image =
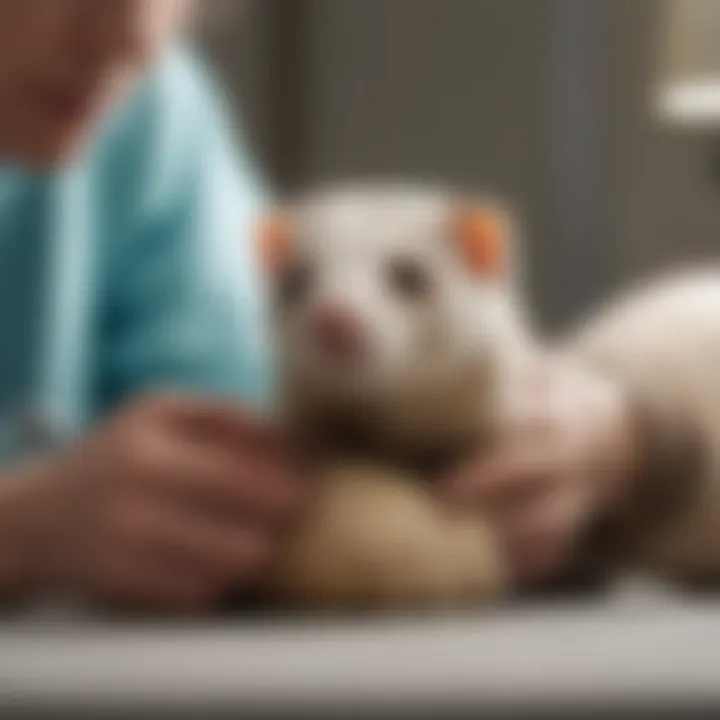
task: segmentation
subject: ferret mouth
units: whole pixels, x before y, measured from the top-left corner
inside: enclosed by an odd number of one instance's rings
[[[353,343],[345,342],[343,338],[333,339],[329,338],[321,343],[316,342],[312,344],[312,353],[315,361],[325,369],[337,374],[362,372],[372,369],[373,363],[373,354],[368,343]]]
[[[358,370],[370,367],[370,354],[364,351],[350,350],[339,347],[331,349],[326,347],[324,348],[316,348],[315,353],[317,358],[325,367],[329,367],[341,372],[351,370]]]
[[[381,369],[371,353],[347,355],[330,355],[313,349],[307,368],[310,374],[315,377],[315,382],[325,386],[332,394],[342,398],[350,399],[377,394],[381,385]]]
[[[323,377],[329,384],[341,388],[346,387],[352,390],[361,387],[365,388],[372,383],[376,375],[376,370],[369,356],[331,356],[323,355],[317,358],[317,365]]]

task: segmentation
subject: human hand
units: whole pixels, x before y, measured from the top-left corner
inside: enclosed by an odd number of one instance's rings
[[[620,502],[629,482],[635,440],[627,397],[621,388],[612,382],[566,362],[553,362],[538,369],[528,383],[526,408],[506,430],[490,453],[471,460],[444,482],[441,490],[453,502],[477,507],[492,518],[505,546],[513,573],[521,585],[548,579],[568,565],[584,532],[597,516]]]
[[[302,483],[292,455],[280,438],[230,404],[177,397],[160,397],[139,401],[116,416],[67,453],[15,472],[0,499],[0,580],[4,556],[26,580],[80,592],[117,608],[168,612],[209,611],[225,594],[257,582],[271,561],[280,537],[302,500]],[[6,553],[2,552],[4,532]]]

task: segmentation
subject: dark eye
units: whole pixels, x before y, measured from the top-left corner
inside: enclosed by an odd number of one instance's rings
[[[393,291],[407,298],[420,298],[426,296],[432,288],[432,279],[429,269],[419,262],[414,260],[401,258],[390,262],[387,269],[388,281]]]
[[[277,300],[282,307],[287,307],[297,305],[305,301],[312,290],[315,279],[315,273],[314,268],[310,263],[304,262],[298,262],[290,265],[283,271],[279,279],[276,295]]]

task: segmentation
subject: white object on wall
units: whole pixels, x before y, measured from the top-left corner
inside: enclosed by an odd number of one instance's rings
[[[655,107],[661,122],[673,126],[700,129],[720,125],[720,2],[716,0],[664,0],[663,11],[661,19],[658,58],[659,73],[657,86],[653,88],[656,98]]]

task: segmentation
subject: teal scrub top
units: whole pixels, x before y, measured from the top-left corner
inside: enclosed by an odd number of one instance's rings
[[[246,154],[239,151],[237,132],[231,130],[221,100],[200,66],[187,52],[173,51],[162,60],[124,106],[107,119],[80,159],[58,172],[42,173],[0,162],[0,462],[6,462],[31,451],[43,439],[72,437],[140,392],[173,389],[234,397],[253,404],[266,404],[270,383],[262,294],[253,251],[252,224],[261,206],[261,189]]]

